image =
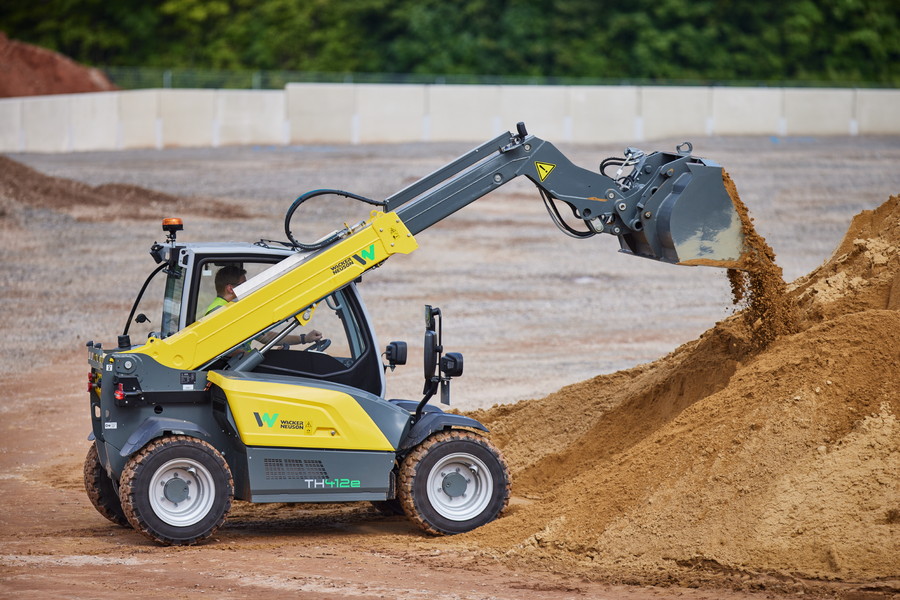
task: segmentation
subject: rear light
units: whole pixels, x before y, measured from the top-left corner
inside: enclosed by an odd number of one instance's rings
[[[116,400],[120,400],[120,401],[124,400],[125,396],[122,383],[119,383],[117,388],[114,393],[114,396]]]
[[[99,388],[99,384],[95,383],[95,378],[100,379],[92,372],[88,374],[88,385],[87,392],[90,392],[97,388]]]

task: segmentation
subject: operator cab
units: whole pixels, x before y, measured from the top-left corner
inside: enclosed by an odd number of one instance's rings
[[[161,262],[154,274],[162,272],[161,276],[148,279],[150,291],[139,296],[129,320],[132,338],[139,346],[148,336],[166,338],[202,319],[217,296],[216,275],[222,268],[235,267],[245,272],[248,280],[296,253],[291,249],[259,244],[235,243],[199,244],[155,245],[151,252]],[[291,341],[315,329],[323,335],[321,343],[293,344],[280,343],[265,351],[262,361],[252,368],[252,372],[313,379],[346,385],[383,397],[385,389],[385,379],[373,328],[356,286],[351,283],[325,297],[298,315],[301,324],[291,332]],[[296,320],[292,317],[270,327],[224,352],[198,369],[208,371],[232,368],[240,356],[253,350],[261,350]],[[153,315],[162,313],[158,322]]]

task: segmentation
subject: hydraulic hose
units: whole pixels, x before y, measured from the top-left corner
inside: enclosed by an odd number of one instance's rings
[[[386,203],[382,201],[377,201],[345,191],[330,189],[320,189],[305,193],[296,199],[286,213],[285,222],[285,233],[288,238],[295,248],[307,251],[313,251],[327,246],[336,241],[340,237],[339,233],[335,233],[324,239],[311,244],[304,244],[297,241],[292,234],[290,228],[290,224],[294,213],[301,204],[314,197],[324,195],[337,195],[342,196],[376,206],[384,207]]]

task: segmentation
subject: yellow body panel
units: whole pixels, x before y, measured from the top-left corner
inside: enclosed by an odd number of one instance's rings
[[[379,264],[395,253],[408,254],[418,247],[416,241],[395,213],[373,212],[372,218],[358,231],[325,249],[310,255],[296,266],[245,297],[209,314],[181,331],[165,339],[150,338],[144,346],[137,348],[133,352],[149,355],[162,365],[181,370],[193,370],[273,324],[294,314],[357,278],[365,271]],[[353,257],[364,257],[364,265]]]
[[[211,371],[207,379],[224,390],[243,444],[250,446],[389,451],[395,450],[378,427],[352,396],[335,390],[231,377],[227,373]]]

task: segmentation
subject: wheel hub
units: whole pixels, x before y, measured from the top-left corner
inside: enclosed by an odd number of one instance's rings
[[[177,504],[189,498],[190,489],[187,481],[174,477],[164,485],[164,495],[167,500]]]
[[[170,461],[159,467],[152,475],[149,486],[149,500],[153,513],[166,524],[178,527],[188,527],[200,522],[212,509],[215,499],[215,483],[212,475],[203,464],[193,459],[183,458]]]
[[[452,498],[456,498],[465,494],[467,487],[467,481],[459,472],[453,472],[448,474],[443,478],[442,489],[446,494]]]

